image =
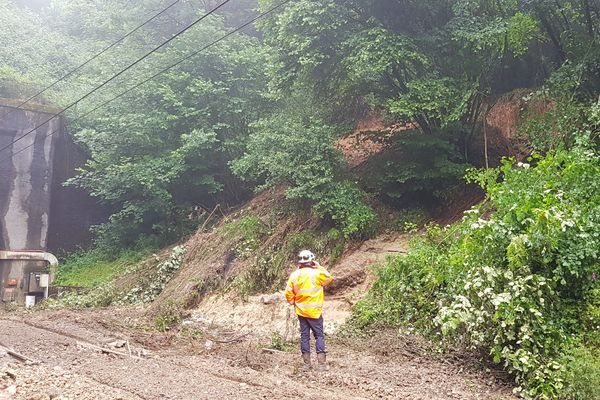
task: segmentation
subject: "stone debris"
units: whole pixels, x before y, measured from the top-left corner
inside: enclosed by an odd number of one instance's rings
[[[285,297],[283,293],[281,292],[277,292],[272,294],[259,296],[260,298],[260,302],[264,304],[272,304],[285,302]]]
[[[8,353],[4,349],[0,347],[0,369],[5,367],[9,360],[8,355]]]
[[[109,347],[114,348],[122,348],[126,346],[127,342],[124,340],[116,340],[109,343],[108,344]]]
[[[59,366],[51,367],[37,365],[11,364],[10,367],[5,367],[0,370],[0,400],[109,400],[122,399],[120,400],[139,399],[137,396],[119,389],[104,385],[66,370]]]

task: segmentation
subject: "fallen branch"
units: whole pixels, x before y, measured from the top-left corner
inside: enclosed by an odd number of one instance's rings
[[[284,351],[268,348],[262,348],[261,350],[264,352],[276,354],[288,354]]]
[[[208,216],[204,222],[201,227],[198,231],[201,232],[203,232],[207,224],[217,209],[220,209],[220,204],[217,204],[213,210]]]
[[[22,362],[28,362],[32,364],[39,364],[39,362],[28,357],[4,346],[1,346],[2,350],[3,350],[10,356]]]
[[[134,356],[134,355],[112,350],[102,347],[93,345],[88,343],[80,342],[78,340],[77,344],[78,346],[90,348],[90,349],[104,353],[116,355],[123,357],[128,357],[140,360],[144,358],[138,356]]]
[[[224,344],[232,343],[237,342],[246,337],[251,333],[249,332],[238,336],[234,338],[228,339],[218,339],[211,337],[209,337],[210,340],[217,343]]]

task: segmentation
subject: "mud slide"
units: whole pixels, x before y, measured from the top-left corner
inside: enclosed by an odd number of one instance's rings
[[[112,309],[108,310],[44,312],[20,315],[0,314],[0,342],[35,362],[21,362],[0,351],[0,398],[13,400],[70,399],[239,399],[312,398],[335,399],[511,399],[510,389],[499,372],[471,373],[464,363],[436,360],[424,354],[421,345],[411,339],[400,340],[394,333],[383,332],[375,338],[346,340],[332,339],[329,343],[330,371],[302,373],[296,350],[264,352],[266,344],[253,334],[228,341],[210,336],[210,330],[192,335],[186,329],[171,335],[144,332],[139,309]]]
[[[218,293],[206,297],[193,312],[190,322],[208,322],[242,331],[250,331],[268,337],[276,332],[287,341],[294,341],[298,336],[298,322],[292,309],[285,301],[282,291],[275,293],[267,293],[249,297],[245,302],[235,293]],[[386,256],[401,254],[407,251],[408,235],[397,234],[390,236],[384,236],[363,242],[360,247],[347,251],[340,263],[329,269],[336,280],[326,288],[326,300],[324,310],[326,334],[335,334],[351,314],[351,308],[367,291],[373,281],[373,266],[385,260]]]

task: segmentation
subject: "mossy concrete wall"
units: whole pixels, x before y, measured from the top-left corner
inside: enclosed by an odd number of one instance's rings
[[[0,106],[0,150],[0,183],[0,249],[17,251],[22,250],[46,250],[49,227],[53,177],[53,165],[56,141],[64,132],[64,125],[60,117],[53,117],[49,113],[6,106]]]

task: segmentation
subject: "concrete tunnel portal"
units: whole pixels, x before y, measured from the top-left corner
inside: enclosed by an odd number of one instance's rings
[[[68,138],[64,119],[59,116],[53,116],[57,111],[44,106],[27,104],[27,108],[10,105],[12,102],[0,104],[0,150],[0,180],[0,301],[7,303],[15,302],[19,304],[36,302],[48,295],[57,261],[52,252],[73,248],[87,241],[89,227],[98,221],[97,205],[81,191],[73,188],[65,188],[62,184],[85,159]]]

